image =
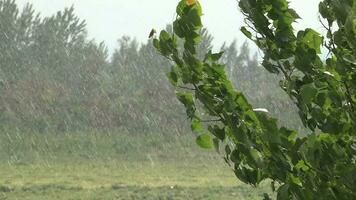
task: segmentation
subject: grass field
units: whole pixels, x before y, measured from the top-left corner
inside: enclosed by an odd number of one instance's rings
[[[63,199],[174,199],[234,199],[239,200],[262,199],[263,193],[269,191],[267,184],[261,188],[253,188],[237,182],[231,169],[227,167],[220,155],[213,151],[202,150],[195,145],[193,136],[189,135],[181,136],[173,136],[158,134],[144,134],[140,135],[122,134],[77,133],[65,134],[52,134],[0,133],[0,199],[28,199],[32,200]]]

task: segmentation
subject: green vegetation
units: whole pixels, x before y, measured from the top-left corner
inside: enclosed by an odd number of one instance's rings
[[[204,148],[215,147],[218,151],[224,147],[226,155],[225,160],[233,167],[237,178],[247,184],[257,185],[266,180],[272,180],[272,189],[277,192],[277,199],[311,199],[356,199],[356,93],[356,0],[326,0],[320,3],[320,13],[327,23],[325,27],[328,32],[326,38],[310,28],[294,33],[293,24],[299,17],[286,0],[267,1],[263,0],[240,0],[239,5],[246,19],[247,27],[241,27],[242,32],[264,52],[263,67],[271,73],[282,74],[281,87],[298,107],[300,117],[305,127],[309,128],[312,134],[301,134],[288,128],[279,126],[276,119],[262,109],[255,109],[240,91],[235,90],[224,69],[226,66],[218,62],[225,52],[213,53],[209,49],[202,58],[197,53],[197,46],[201,41],[200,31],[203,25],[201,21],[202,9],[198,1],[181,0],[177,7],[177,17],[173,24],[173,34],[161,30],[158,38],[153,38],[153,44],[160,53],[174,63],[168,76],[171,83],[175,87],[178,100],[185,106],[187,115],[191,122],[192,131],[198,134],[196,143]],[[322,61],[320,54],[323,46],[330,51],[326,62]],[[179,39],[184,41],[184,49],[178,48]],[[264,194],[264,200],[270,199],[270,195]]]
[[[150,41],[144,44],[139,43],[129,37],[120,38],[112,56],[108,56],[108,51],[104,43],[98,43],[88,37],[86,30],[86,23],[75,15],[75,8],[68,8],[52,16],[45,17],[37,14],[30,4],[21,11],[13,0],[0,0],[0,52],[7,52],[0,54],[0,131],[48,132],[105,131],[128,131],[134,133],[141,133],[148,132],[174,134],[190,132],[185,124],[186,118],[165,76],[168,69],[163,69],[159,67],[169,65],[167,61],[155,51]],[[267,73],[258,64],[256,56],[251,56],[248,45],[237,47],[236,42],[222,47],[226,53],[222,61],[227,64],[230,77],[239,89],[246,91],[249,99],[257,106],[266,107],[276,116],[286,119],[280,122],[299,130],[302,126],[294,105],[282,91],[273,89],[278,85],[278,78]],[[201,30],[202,41],[198,48],[198,53],[202,54],[210,48],[213,39],[207,30]],[[254,84],[255,81],[263,82],[262,91],[260,85]],[[166,31],[173,32],[172,27],[168,26]]]
[[[163,70],[157,66],[169,65],[167,61],[155,51],[150,40],[143,45],[128,37],[120,38],[114,54],[109,57],[106,45],[87,38],[86,23],[75,15],[74,8],[68,8],[49,17],[39,16],[30,4],[20,11],[14,0],[0,0],[0,161],[0,199],[157,199],[251,199],[259,197],[269,189],[255,189],[242,185],[231,177],[233,173],[223,162],[223,158],[214,152],[203,152],[196,147],[184,113],[175,97],[173,90],[164,76],[169,70]],[[279,104],[288,98],[280,91],[272,89],[276,83],[277,77],[268,75],[258,64],[255,56],[251,56],[247,44],[238,48],[236,42],[222,47],[227,53],[222,62],[227,63],[230,77],[240,88],[249,91],[249,98],[258,105],[268,107],[277,116],[284,115],[285,123],[298,129],[302,127],[291,102]],[[211,47],[212,37],[207,30],[201,30],[202,41],[197,51],[203,53]],[[263,92],[256,92],[261,87],[254,84],[251,80],[257,80],[265,82]],[[173,32],[172,27],[168,26],[166,31]],[[266,97],[276,101],[265,102]]]
[[[150,134],[136,135],[128,134],[86,133],[58,134],[26,134],[0,134],[0,199],[98,199],[226,199],[258,199],[264,192],[268,191],[269,186],[262,190],[242,185],[230,176],[234,173],[226,167],[220,157],[210,151],[202,151],[192,142],[190,135],[173,136],[169,135],[158,135],[161,137],[154,137]]]
[[[275,196],[280,199],[352,199],[355,195],[356,154],[355,123],[355,59],[355,16],[356,4],[354,0],[326,0],[320,4],[320,15],[325,18],[325,26],[328,32],[325,38],[309,28],[295,34],[292,24],[298,17],[285,0],[240,0],[240,7],[248,22],[248,27],[242,28],[243,33],[257,44],[264,53],[263,67],[259,65],[257,56],[251,56],[247,44],[237,47],[235,43],[224,45],[219,53],[211,53],[212,36],[202,26],[200,18],[202,13],[199,3],[193,0],[187,5],[185,0],[179,3],[176,21],[156,38],[141,44],[128,37],[120,38],[116,49],[110,57],[105,45],[89,38],[86,31],[86,23],[75,15],[74,8],[68,8],[46,18],[37,14],[29,3],[21,12],[14,0],[0,0],[0,199],[118,199],[249,199]],[[199,151],[192,140],[192,132],[197,134],[196,143],[205,148],[215,147],[220,153]],[[319,57],[322,45],[330,51],[326,62]],[[232,176],[236,176],[243,182],[256,186],[262,184],[262,189],[253,189],[236,181]],[[188,118],[175,96],[173,88],[177,89],[178,99],[184,104]],[[158,67],[171,64],[163,56],[176,63],[171,69]],[[266,114],[253,108],[267,108],[270,112]],[[269,192],[270,180],[277,194]],[[173,86],[164,78],[167,73]],[[191,131],[186,122],[191,122]]]

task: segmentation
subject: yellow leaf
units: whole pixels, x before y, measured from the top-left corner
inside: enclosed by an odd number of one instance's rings
[[[193,5],[198,1],[196,0],[186,0],[186,4],[189,6]]]

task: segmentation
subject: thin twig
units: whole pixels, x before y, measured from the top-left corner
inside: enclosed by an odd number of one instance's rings
[[[215,122],[221,122],[221,119],[211,119],[209,120],[202,120],[200,121],[204,123]]]
[[[196,89],[183,86],[177,86],[178,88],[187,90],[196,91]]]
[[[290,81],[291,79],[289,75],[285,69],[283,67],[279,60],[276,62],[278,63],[277,67],[281,70],[287,80]]]
[[[204,103],[205,107],[211,112],[216,114],[215,115],[219,117],[221,122],[225,121],[224,120],[224,118],[220,115],[222,114],[218,113],[205,104]],[[193,84],[194,87],[196,92],[201,93],[202,93],[199,89],[196,84]]]

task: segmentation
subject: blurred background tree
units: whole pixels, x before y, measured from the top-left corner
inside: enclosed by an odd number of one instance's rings
[[[44,132],[66,132],[91,130],[108,132],[121,131],[133,133],[160,133],[175,134],[188,133],[186,116],[176,99],[173,90],[164,75],[169,69],[165,71],[160,66],[168,66],[167,61],[155,51],[149,41],[145,43],[140,43],[128,36],[118,39],[117,47],[111,57],[104,43],[99,43],[89,38],[86,31],[86,22],[77,17],[73,7],[65,9],[50,17],[43,17],[35,11],[29,3],[22,11],[13,0],[0,1],[0,117],[2,130],[10,130]],[[302,127],[294,106],[281,91],[276,89],[279,81],[279,77],[271,75],[259,66],[257,58],[245,42],[240,48],[235,41],[220,48],[225,52],[222,62],[226,63],[229,76],[237,88],[244,91],[251,102],[257,106],[267,108],[272,114],[281,119],[283,124],[296,129],[301,129]],[[204,52],[212,48],[213,38],[205,28],[201,32],[203,41],[198,48],[198,52]],[[167,26],[166,30],[172,33],[172,26]]]

